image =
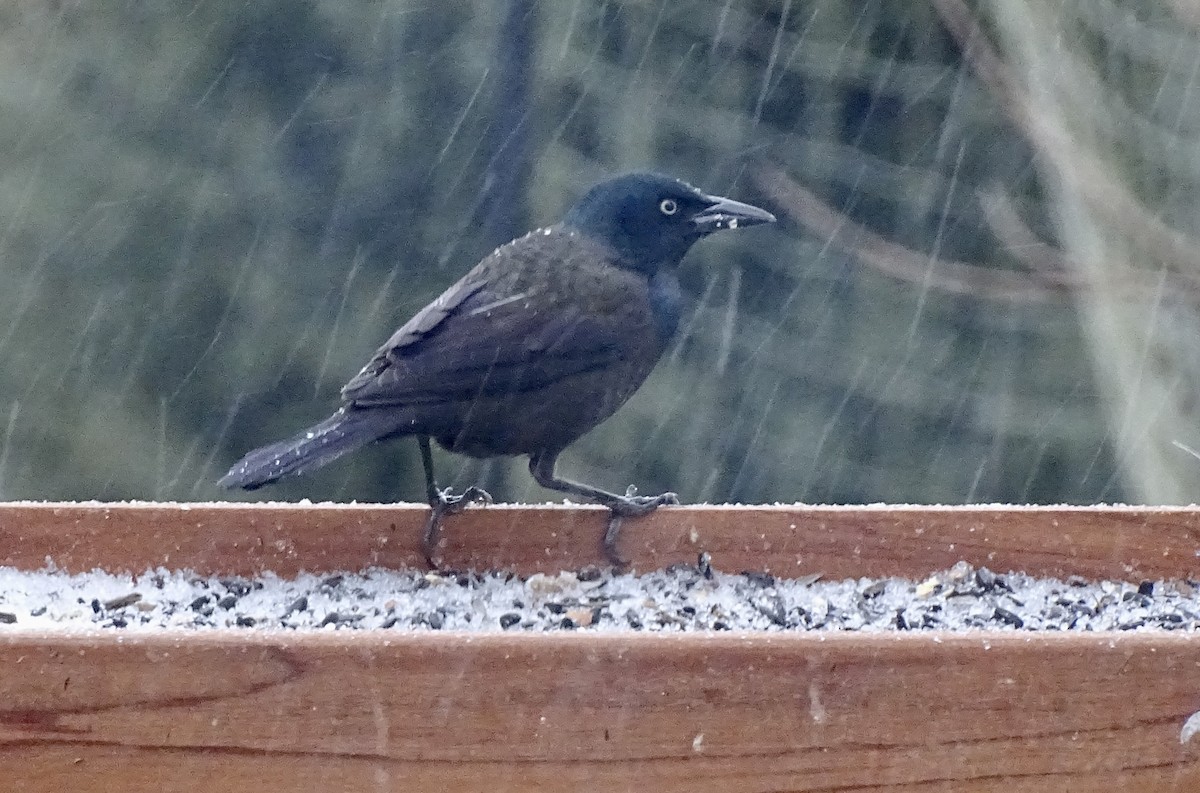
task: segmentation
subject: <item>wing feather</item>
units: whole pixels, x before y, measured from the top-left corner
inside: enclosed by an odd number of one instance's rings
[[[522,289],[510,294],[497,294],[489,288],[486,272],[473,281],[469,275],[412,318],[383,345],[368,364],[342,390],[343,399],[360,406],[409,405],[434,402],[461,401],[537,390],[565,377],[610,365],[620,359],[619,337],[612,317],[589,315],[577,305],[543,301],[535,290]]]

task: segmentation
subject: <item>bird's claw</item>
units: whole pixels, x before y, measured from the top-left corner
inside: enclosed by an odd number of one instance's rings
[[[476,486],[470,486],[458,495],[453,495],[450,487],[436,491],[437,495],[436,503],[431,504],[431,510],[422,539],[422,549],[426,561],[431,570],[440,570],[441,566],[435,557],[439,549],[442,518],[446,515],[461,512],[473,503],[491,505],[494,501],[488,492]]]
[[[661,506],[680,504],[677,494],[668,492],[655,496],[638,496],[636,487],[630,484],[624,496],[609,504],[610,517],[602,542],[602,549],[606,557],[615,568],[622,570],[628,567],[628,561],[621,557],[616,547],[619,536],[623,518],[643,515],[653,511]]]
[[[471,504],[490,505],[494,503],[492,498],[488,492],[476,486],[472,485],[464,490],[459,496],[451,495],[452,489],[448,487],[438,491],[438,505],[432,508],[436,511],[439,511],[441,515],[458,513]]]
[[[626,495],[608,505],[612,513],[625,517],[630,517],[642,515],[651,512],[661,506],[680,504],[677,494],[668,492],[655,496],[636,496],[636,488],[632,485],[626,490]]]

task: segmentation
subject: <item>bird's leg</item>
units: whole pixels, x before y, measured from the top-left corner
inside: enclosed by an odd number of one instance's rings
[[[601,504],[609,508],[611,514],[602,542],[602,549],[607,559],[617,567],[627,567],[627,562],[618,555],[616,547],[623,517],[643,515],[665,505],[679,504],[676,493],[668,492],[655,496],[637,496],[635,487],[631,486],[623,496],[602,489],[560,478],[554,473],[557,453],[544,453],[531,455],[529,466],[532,476],[542,487]]]
[[[441,522],[444,515],[453,514],[462,510],[471,503],[492,504],[491,495],[477,486],[470,486],[461,495],[452,496],[450,487],[442,490],[437,487],[434,473],[430,437],[423,435],[418,438],[426,481],[427,499],[431,507],[431,512],[422,537],[422,550],[429,567],[435,571],[441,567],[434,558],[440,542]]]

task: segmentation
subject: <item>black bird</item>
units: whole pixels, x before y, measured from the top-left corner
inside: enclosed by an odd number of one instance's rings
[[[641,515],[665,504],[679,503],[674,493],[639,497],[632,486],[624,496],[557,477],[555,460],[566,447],[612,414],[643,382],[675,334],[683,298],[675,270],[694,242],[715,231],[775,221],[774,216],[760,208],[703,192],[679,180],[650,172],[622,175],[595,186],[569,210],[562,222],[530,233],[499,248],[403,325],[341,391],[343,404],[333,415],[292,438],[251,451],[219,481],[224,487],[256,488],[284,476],[307,472],[371,442],[399,436],[418,437],[431,512],[423,538],[426,557],[433,568],[442,516],[491,497],[475,486],[456,497],[436,486],[429,438],[450,451],[476,457],[528,455],[531,475],[541,486],[604,505],[612,512],[602,546],[608,558],[621,567],[615,546],[622,516]]]

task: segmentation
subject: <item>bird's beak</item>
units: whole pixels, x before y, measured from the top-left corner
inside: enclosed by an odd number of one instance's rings
[[[703,234],[725,229],[735,229],[740,227],[775,222],[776,218],[773,214],[755,206],[720,196],[705,196],[712,204],[692,217],[690,222]]]

